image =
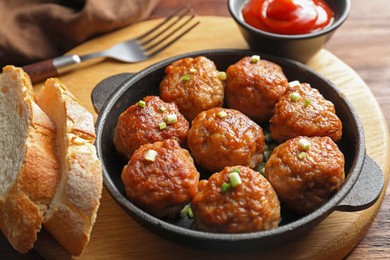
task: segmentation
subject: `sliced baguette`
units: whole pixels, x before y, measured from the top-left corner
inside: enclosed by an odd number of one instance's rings
[[[21,69],[10,66],[5,66],[0,77],[0,198],[0,227],[5,236],[13,247],[21,253],[25,253],[33,247],[41,228],[45,213],[51,201],[55,194],[58,177],[58,165],[55,153],[55,129],[53,124],[37,105],[34,101],[30,79]]]
[[[57,157],[59,158],[60,172],[60,179],[56,194],[51,204],[43,225],[69,253],[76,256],[80,255],[85,248],[89,240],[91,231],[94,224],[99,206],[102,189],[102,173],[100,161],[96,155],[96,150],[93,144],[95,140],[95,133],[93,117],[84,107],[79,104],[75,98],[59,80],[53,78],[46,81],[37,98],[37,103],[47,115],[51,118],[55,125],[57,133]]]

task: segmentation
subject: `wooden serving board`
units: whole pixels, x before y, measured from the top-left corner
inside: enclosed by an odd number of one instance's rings
[[[269,251],[253,251],[237,254],[220,251],[199,250],[179,245],[161,238],[142,227],[124,212],[111,197],[108,192],[104,190],[101,205],[89,245],[82,256],[76,259],[173,259],[180,258],[193,259],[208,258],[225,259],[235,258],[244,259],[273,257],[271,258],[334,259],[345,257],[365,234],[375,217],[384,195],[384,191],[375,205],[366,210],[352,213],[340,212],[334,212],[328,218],[306,235],[293,242]],[[136,72],[160,60],[176,55],[197,50],[220,48],[228,48],[249,49],[232,19],[224,17],[197,17],[201,22],[197,28],[162,53],[151,59],[137,64],[126,64],[108,60],[103,62],[93,61],[83,65],[81,69],[60,77],[78,99],[85,106],[96,116],[90,98],[91,91],[95,85],[105,78],[123,72]],[[308,64],[309,66],[335,83],[354,105],[362,121],[366,136],[367,153],[384,169],[386,184],[389,176],[389,135],[386,122],[378,104],[370,90],[358,75],[339,59],[326,50],[321,50]],[[74,49],[69,53],[80,54],[102,50],[116,43],[139,35],[156,24],[161,20],[151,20],[128,27],[90,41]],[[41,233],[35,249],[44,257],[50,259],[70,258],[46,233]]]

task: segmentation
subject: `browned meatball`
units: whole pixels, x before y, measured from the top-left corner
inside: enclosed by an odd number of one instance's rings
[[[257,122],[266,122],[271,118],[275,105],[279,98],[285,91],[288,86],[288,81],[280,66],[272,62],[265,60],[253,61],[252,57],[245,57],[236,63],[230,66],[227,70],[226,91],[225,93],[227,106],[238,110],[250,117],[253,120]]]
[[[301,214],[306,214],[311,212],[323,205],[340,187],[344,180],[344,156],[335,143],[328,137],[295,137],[276,147],[273,152],[265,167],[265,175],[279,196],[280,201],[285,202],[289,208]]]
[[[263,159],[263,153],[265,145],[264,140],[264,136],[262,128],[242,113],[234,109],[218,108],[213,108],[202,112],[192,121],[192,125],[188,133],[188,145],[196,162],[203,168],[211,172],[220,171],[226,166],[239,165],[248,166],[252,168],[256,167]]]
[[[190,121],[200,112],[211,108],[223,105],[224,93],[224,82],[218,78],[219,71],[216,68],[214,62],[202,56],[194,58],[186,58],[176,61],[165,68],[166,75],[160,84],[160,95],[163,100],[167,102],[172,102],[176,104],[183,115]]]
[[[199,180],[199,174],[188,151],[180,147],[176,140],[168,139],[161,142],[157,142],[152,144],[146,144],[140,147],[133,155],[123,170],[121,177],[126,189],[127,197],[135,204],[147,212],[157,217],[161,217],[165,216],[172,217],[180,211],[185,205],[189,203],[196,193]],[[153,155],[151,151],[155,151],[155,158]]]
[[[280,143],[297,136],[329,136],[336,142],[340,140],[342,135],[342,124],[335,111],[334,105],[320,94],[318,90],[313,88],[308,83],[297,83],[292,86],[285,92],[276,105],[274,114],[270,121],[270,127],[271,137],[276,141]]]
[[[167,139],[174,139],[179,142],[179,144],[183,146],[185,145],[189,128],[189,123],[181,114],[175,104],[163,102],[158,96],[146,96],[143,100],[146,104],[137,103],[131,106],[121,114],[114,132],[114,145],[119,154],[129,159],[136,149],[138,149],[141,145]],[[176,115],[177,122],[167,122],[167,115]]]
[[[277,227],[281,219],[280,214],[280,204],[276,193],[268,181],[259,173],[247,167],[239,166],[234,167],[227,167],[222,171],[214,174],[207,180],[200,181],[199,186],[199,191],[194,198],[191,205],[194,215],[194,221],[197,228],[204,231],[228,233],[240,233],[271,229]],[[230,183],[229,174],[236,169],[239,169],[239,174],[242,184],[226,189],[222,186]]]

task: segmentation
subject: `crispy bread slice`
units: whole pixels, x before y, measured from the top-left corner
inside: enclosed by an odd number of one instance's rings
[[[37,97],[37,102],[42,109],[52,120],[55,125],[57,133],[57,157],[59,158],[60,170],[60,179],[56,194],[51,204],[44,223],[44,226],[69,253],[76,256],[81,255],[89,240],[91,231],[95,221],[100,202],[102,187],[102,173],[100,160],[96,157],[96,150],[93,144],[95,140],[95,133],[93,117],[84,107],[79,104],[75,98],[59,80],[53,78],[47,80],[41,91]]]
[[[55,153],[55,128],[51,121],[37,105],[34,101],[30,78],[20,69],[13,66],[5,66],[0,77],[0,196],[0,227],[5,236],[14,248],[21,253],[25,253],[33,247],[41,228],[45,213],[51,201],[55,194],[58,177],[58,165]]]

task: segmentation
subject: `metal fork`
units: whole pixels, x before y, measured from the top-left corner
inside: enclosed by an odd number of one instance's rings
[[[58,57],[28,65],[22,67],[26,73],[28,73],[33,84],[51,77],[55,77],[61,74],[77,69],[80,65],[80,63],[91,59],[102,57],[109,58],[128,63],[136,63],[147,59],[159,53],[178,40],[190,31],[200,23],[199,21],[191,21],[196,17],[193,10],[188,4],[168,17],[145,33],[138,37],[117,44],[105,50],[80,56],[75,54]]]

